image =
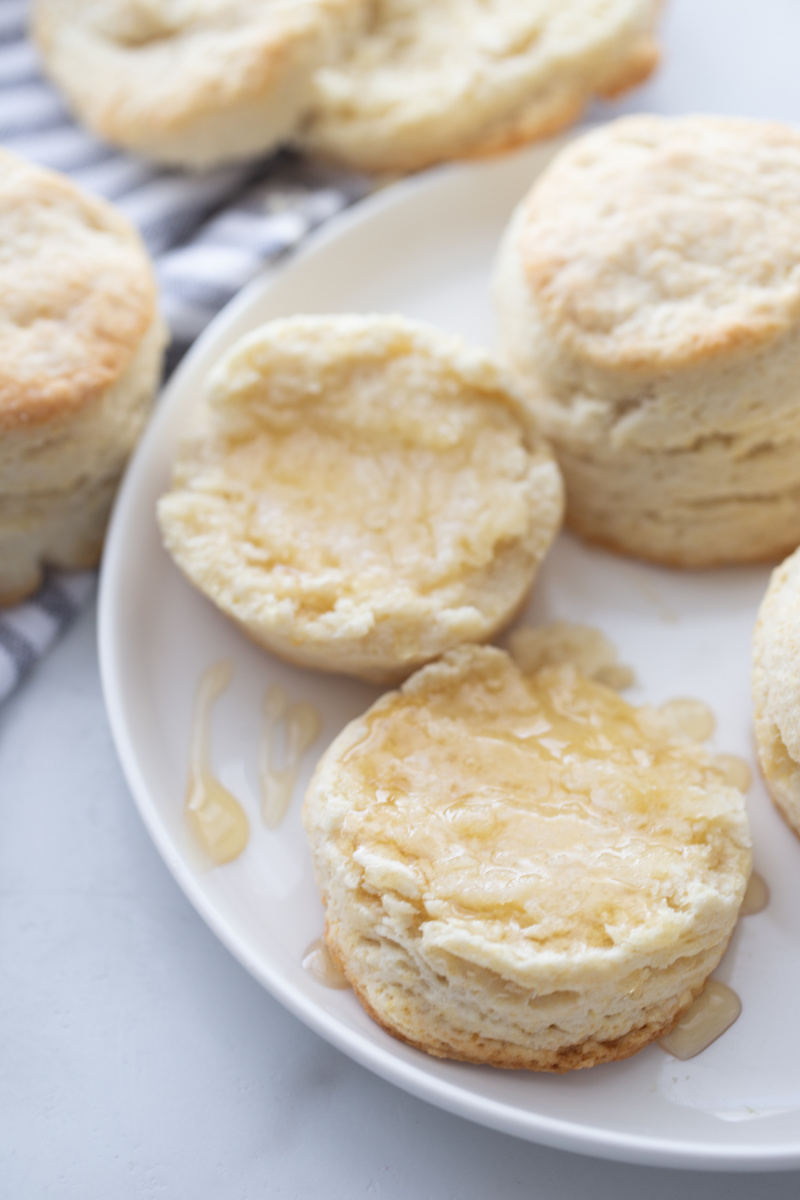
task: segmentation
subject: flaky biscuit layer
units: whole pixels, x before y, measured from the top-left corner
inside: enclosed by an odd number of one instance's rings
[[[116,483],[143,426],[159,377],[167,332],[157,310],[155,281],[148,255],[135,229],[109,204],[84,194],[67,179],[0,151],[0,604],[11,604],[36,590],[46,566],[83,567],[97,563]]]
[[[800,221],[794,199],[800,186],[800,136],[793,129],[757,121],[704,117],[675,118],[626,117],[582,138],[560,154],[519,207],[507,231],[496,263],[495,286],[503,350],[532,408],[555,444],[568,487],[568,522],[579,534],[613,548],[676,565],[698,566],[776,558],[800,542],[800,472],[796,450],[800,435]]]
[[[570,665],[548,666],[526,677],[501,650],[463,646],[418,673],[348,726],[325,753],[308,790],[303,812],[326,913],[326,941],[364,1005],[388,1031],[436,1055],[503,1066],[560,1071],[625,1057],[666,1032],[691,1002],[719,961],[734,926],[751,866],[743,795],[728,785],[712,756],[651,709],[634,709],[608,688],[591,681]]]

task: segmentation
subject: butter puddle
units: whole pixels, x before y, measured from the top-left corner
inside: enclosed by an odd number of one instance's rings
[[[711,979],[670,1033],[659,1040],[659,1046],[680,1060],[687,1060],[701,1053],[726,1031],[738,1018],[742,1010],[741,1000],[733,990],[720,982]]]

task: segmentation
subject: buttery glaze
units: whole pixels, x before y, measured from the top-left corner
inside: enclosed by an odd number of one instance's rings
[[[617,649],[602,632],[593,627],[558,621],[536,626],[522,626],[513,631],[508,637],[508,651],[525,675],[532,675],[544,667],[568,664],[575,666],[582,674],[615,690],[623,690],[636,682],[632,668],[617,662]]]
[[[769,888],[764,878],[753,871],[749,879],[740,911],[740,916],[748,916],[757,914],[764,910],[769,902]]]
[[[704,989],[670,1033],[658,1042],[661,1047],[680,1060],[686,1060],[696,1056],[708,1047],[738,1019],[742,1009],[741,1001],[736,993],[726,985],[715,980],[709,980]]]
[[[726,782],[744,793],[748,791],[752,782],[752,774],[750,766],[745,760],[734,755],[720,754],[716,756],[716,764],[720,769]]]
[[[714,714],[704,702],[691,698],[677,698],[659,706],[661,715],[692,740],[698,742],[706,741],[713,734],[716,723]]]
[[[189,777],[184,811],[186,823],[196,842],[217,866],[237,857],[246,846],[249,836],[249,823],[243,809],[237,800],[215,777],[210,767],[209,732],[210,715],[213,704],[229,684],[232,676],[232,668],[229,662],[221,662],[207,669],[202,678],[196,694],[193,714],[190,750]]]
[[[374,857],[374,872],[385,862],[399,865],[390,882],[411,902],[422,896],[440,920],[461,919],[466,908],[478,923],[494,911],[503,910],[508,939],[524,942],[526,931],[550,920],[554,871],[569,891],[569,924],[560,935],[559,951],[568,961],[568,945],[605,947],[624,940],[639,924],[664,920],[664,888],[653,875],[671,879],[673,905],[680,908],[693,884],[693,858],[704,871],[702,841],[712,842],[729,818],[719,819],[713,807],[698,813],[690,793],[703,784],[712,759],[705,761],[663,727],[610,691],[567,667],[546,668],[528,678],[500,665],[456,692],[445,687],[420,701],[408,693],[367,718],[364,737],[343,753],[343,767],[362,780],[353,791],[366,798],[353,807],[342,835],[342,844]],[[681,823],[693,821],[696,841],[687,848]]]
[[[302,966],[316,981],[324,986],[338,990],[347,990],[350,986],[345,976],[334,963],[323,939],[319,937],[309,945],[302,959]]]
[[[290,705],[287,693],[278,683],[269,688],[264,701],[264,724],[261,742],[260,765],[260,776],[262,795],[262,820],[267,828],[274,829],[279,826],[289,807],[303,755],[311,747],[321,731],[321,718],[317,709],[307,701]],[[284,765],[278,769],[274,762],[274,744],[279,723],[285,723],[285,748]]]
[[[636,678],[633,669],[624,664],[612,663],[597,670],[594,674],[596,681],[617,691],[623,691],[635,684]]]

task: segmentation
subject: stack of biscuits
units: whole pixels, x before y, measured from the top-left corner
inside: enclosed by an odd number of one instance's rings
[[[800,544],[800,137],[791,128],[749,120],[711,117],[668,119],[641,116],[620,120],[581,138],[559,156],[518,207],[500,250],[495,285],[502,351],[543,431],[554,445],[568,488],[567,522],[579,535],[609,548],[671,565],[695,567],[777,559]]]
[[[166,331],[158,313],[156,287],[151,265],[139,235],[113,206],[86,195],[61,175],[29,165],[6,152],[0,152],[0,326],[3,335],[0,362],[0,604],[13,604],[37,590],[46,566],[85,568],[98,562],[108,514],[122,469],[144,425],[160,375]]]

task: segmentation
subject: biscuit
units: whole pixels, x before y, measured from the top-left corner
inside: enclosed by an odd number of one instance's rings
[[[657,5],[655,0],[515,0],[439,0],[435,5],[419,0],[377,0],[367,32],[354,43],[348,58],[321,66],[315,76],[316,104],[304,137],[313,151],[364,170],[412,171],[444,159],[496,152],[547,136],[574,122],[593,96],[617,94],[649,76],[659,57],[653,34]]]
[[[795,832],[800,836],[800,551],[796,551],[772,573],[768,588],[760,608],[754,635],[753,654],[753,696],[755,735],[762,772],[775,803]]]
[[[200,168],[266,153],[290,135],[310,102],[312,71],[322,62],[332,58],[360,26],[366,0],[148,0],[96,0],[92,5],[75,0],[35,0],[33,30],[46,72],[64,94],[77,116],[99,137],[163,163]]]
[[[451,336],[397,316],[324,316],[288,318],[266,325],[242,339],[215,368],[195,428],[185,439],[174,466],[172,490],[159,502],[158,513],[165,545],[186,576],[258,641],[277,654],[299,664],[380,681],[397,680],[458,642],[487,639],[508,622],[522,603],[562,519],[562,483],[550,449],[540,438],[490,356]]]
[[[33,592],[40,583],[44,566],[83,567],[97,563],[110,506],[122,468],[142,428],[158,381],[166,335],[156,307],[156,287],[149,259],[138,235],[123,216],[105,202],[86,196],[66,178],[0,151],[0,604],[10,604]]]
[[[495,268],[495,289],[502,352],[557,452],[567,487],[567,523],[581,536],[619,551],[682,567],[778,559],[800,543],[800,165],[800,133],[780,125],[722,117],[663,118],[642,116],[622,119],[576,140],[557,157],[521,202],[506,232]]]
[[[742,793],[728,785],[709,751],[683,737],[653,709],[634,709],[611,690],[562,663],[525,677],[504,651],[465,645],[422,670],[347,726],[321,758],[304,800],[303,817],[325,910],[327,947],[367,1011],[391,1034],[433,1055],[492,1065],[558,1072],[624,1058],[670,1030],[718,964],[734,927],[751,867],[750,842]]]

